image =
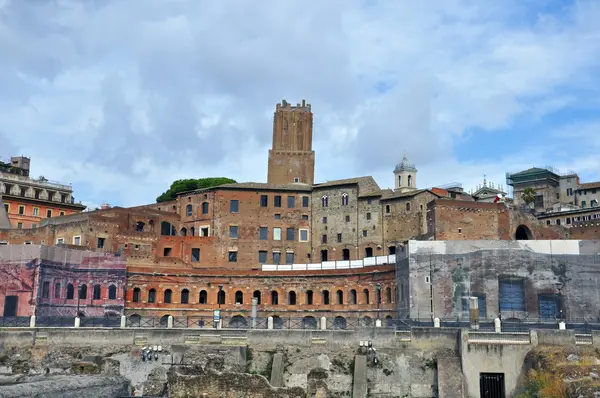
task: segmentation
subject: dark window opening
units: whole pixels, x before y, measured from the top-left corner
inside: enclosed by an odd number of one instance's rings
[[[257,304],[260,305],[261,303],[261,292],[257,290],[253,292],[253,298],[256,298],[257,300]]]
[[[183,289],[181,292],[181,304],[188,304],[189,302],[189,290],[187,289]]]
[[[166,257],[167,257],[171,256],[172,250],[172,248],[166,247],[163,250],[163,256]]]
[[[42,298],[49,298],[50,284],[50,282],[44,282],[42,288]]]
[[[207,291],[205,290],[201,290],[199,294],[199,304],[207,304]]]
[[[296,293],[294,291],[290,291],[288,294],[288,304],[291,305],[296,305]]]
[[[100,285],[94,285],[93,290],[93,299],[96,300],[100,300],[101,298],[101,289]]]
[[[290,208],[295,208],[295,197],[293,196],[288,196],[287,199],[287,207]]]
[[[354,289],[353,288],[350,292],[350,300],[349,304],[354,305],[358,304],[357,303],[357,291]]]
[[[274,195],[274,207],[281,207],[281,197],[280,195],[276,195],[275,197]]]
[[[373,248],[369,247],[365,248],[365,257],[370,258],[368,257],[373,257]]]
[[[263,207],[267,207],[268,205],[268,195],[261,195],[260,198],[260,206]]]
[[[272,291],[271,294],[271,304],[274,305],[278,305],[278,292],[276,291]]]
[[[313,292],[312,290],[308,290],[306,293],[306,304],[309,305],[313,305]]]
[[[117,289],[115,285],[111,285],[109,286],[108,295],[108,299],[113,300],[117,299]]]
[[[231,200],[230,203],[230,212],[233,213],[238,213],[239,211],[239,200]]]
[[[349,261],[350,259],[350,250],[348,249],[343,249],[342,252],[342,257],[343,261]]]
[[[343,295],[344,295],[342,290],[337,290],[336,294],[337,296],[337,304],[344,304],[344,302]]]
[[[329,305],[330,303],[330,298],[329,296],[330,294],[328,290],[324,290],[323,292],[322,290],[322,300],[324,305]]]
[[[237,251],[229,251],[228,256],[229,263],[230,262],[237,262]]]
[[[163,302],[166,303],[171,303],[172,299],[172,290],[170,289],[168,289],[164,291],[164,298]]]
[[[200,260],[200,248],[192,248],[191,253],[191,261],[194,262],[199,262]]]
[[[153,288],[149,290],[148,295],[148,303],[155,303],[156,299],[156,290]]]
[[[209,203],[207,202],[203,202],[202,205],[202,214],[208,214],[209,210]]]
[[[243,292],[238,290],[238,291],[235,292],[235,304],[243,304]]]
[[[141,289],[136,287],[135,289],[134,287],[132,301],[136,303],[139,302],[140,302]]]

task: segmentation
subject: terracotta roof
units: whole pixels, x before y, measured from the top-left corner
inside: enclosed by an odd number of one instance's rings
[[[338,186],[345,185],[352,185],[357,184],[359,189],[359,197],[373,196],[377,196],[381,195],[382,191],[372,176],[364,176],[355,178],[336,180],[328,181],[324,183],[315,184],[312,189],[315,189]]]
[[[582,189],[600,189],[600,181],[596,181],[598,182],[593,182],[581,184],[579,184],[577,189],[581,190]]]
[[[11,224],[7,214],[6,210],[2,201],[2,197],[0,194],[0,229],[9,229],[11,228]]]

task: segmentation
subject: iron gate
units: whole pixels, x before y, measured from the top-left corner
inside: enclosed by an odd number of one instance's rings
[[[505,398],[505,388],[504,373],[480,373],[480,398]]]

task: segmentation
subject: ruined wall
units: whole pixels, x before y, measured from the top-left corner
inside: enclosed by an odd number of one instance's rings
[[[599,316],[600,301],[596,293],[599,280],[596,272],[600,267],[600,258],[597,254],[600,246],[598,241],[453,241],[426,242],[410,241],[408,247],[408,258],[399,260],[399,312],[416,320],[428,318],[432,312],[431,305],[432,300],[434,317],[468,319],[468,297],[473,296],[479,297],[480,314],[490,320],[501,314],[503,319],[512,318],[533,320],[546,319],[553,322],[556,316],[574,319]],[[500,281],[511,279],[514,283],[511,292],[500,293]]]
[[[87,316],[102,316],[106,314],[122,314],[124,306],[124,293],[126,273],[125,259],[119,257],[86,251],[34,245],[9,245],[0,247],[0,273],[4,275],[0,280],[0,308],[3,308],[3,315],[7,316],[16,311],[13,303],[6,304],[7,297],[17,297],[16,316],[52,316],[56,315],[75,316],[78,304],[81,312]],[[78,300],[78,288],[86,285],[86,293]]]
[[[593,240],[600,239],[600,222],[586,222],[584,223],[578,223],[574,225],[568,230],[570,239],[589,240]]]

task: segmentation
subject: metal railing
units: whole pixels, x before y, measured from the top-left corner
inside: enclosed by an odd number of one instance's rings
[[[380,318],[378,323],[376,317],[365,316],[351,317],[335,316],[327,317],[324,326],[319,316],[289,317],[258,317],[254,319],[239,315],[235,316],[222,317],[220,327],[224,329],[268,329],[301,330],[321,330],[323,325],[327,330],[351,330],[375,328],[397,330],[410,330],[414,328],[424,327],[431,328],[435,326],[435,322],[430,319],[416,319],[394,318],[388,316]],[[501,322],[501,331],[506,333],[517,332],[526,332],[532,330],[559,329],[559,322],[564,322],[566,330],[572,330],[579,334],[590,334],[596,330],[600,330],[600,319],[528,319],[522,320],[508,319]],[[171,327],[182,329],[215,329],[220,325],[210,316],[189,316],[187,317],[173,317]],[[147,329],[169,327],[169,316],[155,317],[142,317],[135,315],[125,317],[125,327]],[[104,317],[79,317],[79,328],[121,328],[121,317]],[[75,327],[75,318],[70,316],[40,316],[35,319],[35,327]],[[31,317],[0,317],[0,328],[25,328],[30,327]],[[467,329],[471,328],[470,322],[460,318],[443,318],[439,320],[439,328],[458,328]],[[480,318],[478,325],[478,329],[483,332],[495,332],[495,323],[493,318]]]

